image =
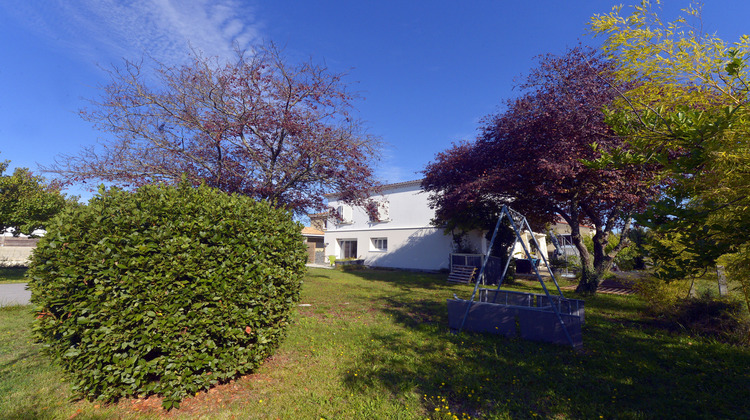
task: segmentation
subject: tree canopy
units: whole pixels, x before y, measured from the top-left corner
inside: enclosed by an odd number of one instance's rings
[[[537,226],[554,222],[560,217],[572,227],[572,239],[580,254],[584,274],[578,289],[584,292],[595,292],[600,277],[611,265],[615,255],[626,246],[631,215],[643,209],[657,188],[650,182],[651,172],[639,164],[615,169],[594,167],[585,164],[585,160],[594,160],[603,151],[621,147],[622,141],[607,124],[603,110],[618,97],[618,89],[629,88],[625,84],[616,83],[612,75],[613,63],[602,58],[593,50],[578,46],[562,56],[545,55],[521,87],[526,92],[521,97],[507,102],[505,111],[486,118],[476,141],[460,143],[440,154],[426,167],[423,187],[431,193],[431,204],[436,210],[436,223],[462,227],[482,227],[488,218],[496,218],[501,204],[506,203],[525,214]],[[579,227],[581,223],[595,226],[593,260],[582,240]],[[623,240],[608,253],[604,251],[610,234],[617,229],[621,231]]]
[[[608,119],[617,132],[627,139],[628,153],[615,152],[603,155],[600,161],[606,164],[627,164],[633,160],[656,163],[664,170],[661,177],[665,192],[641,219],[665,237],[663,243],[676,243],[672,250],[663,249],[657,262],[668,267],[661,272],[667,277],[692,275],[723,260],[741,283],[750,308],[750,249],[747,239],[750,234],[750,114],[748,107],[750,88],[750,73],[747,62],[750,52],[750,38],[746,34],[733,44],[701,31],[701,9],[690,6],[673,22],[663,22],[650,2],[645,1],[625,16],[618,6],[609,14],[593,16],[590,26],[594,33],[605,37],[603,48],[606,55],[620,63],[614,76],[621,80],[639,80],[638,88],[623,92],[621,107],[612,110]],[[674,270],[671,263],[678,260],[681,268]]]
[[[9,165],[9,161],[0,161],[0,234],[7,231],[11,232],[16,236],[20,234],[29,235],[37,229],[43,229],[47,221],[64,207],[66,203],[65,195],[61,194],[57,186],[48,184],[42,177],[35,175],[26,168],[16,168],[12,174],[4,174]]]
[[[277,48],[270,44],[248,52],[238,51],[230,62],[194,53],[191,63],[175,66],[155,62],[151,73],[142,62],[128,61],[110,71],[111,82],[102,88],[102,96],[80,115],[109,135],[95,146],[87,147],[78,154],[62,156],[44,170],[58,174],[67,182],[106,182],[123,187],[133,187],[156,182],[177,183],[184,176],[195,185],[205,182],[209,186],[271,202],[300,214],[325,209],[323,194],[336,191],[348,202],[362,203],[373,184],[373,164],[379,157],[379,141],[368,133],[353,114],[353,102],[358,96],[349,91],[343,75],[311,61],[291,65]]]

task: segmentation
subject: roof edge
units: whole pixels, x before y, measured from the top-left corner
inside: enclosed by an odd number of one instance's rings
[[[379,188],[383,189],[403,187],[407,186],[416,185],[421,185],[422,179],[417,180],[403,181],[401,182],[386,184],[379,186]],[[335,197],[339,195],[339,193],[330,193],[322,195],[326,198],[330,198]]]

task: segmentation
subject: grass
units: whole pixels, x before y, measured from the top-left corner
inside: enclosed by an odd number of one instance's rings
[[[45,359],[30,338],[31,315],[28,307],[1,308],[0,318],[0,417],[31,419],[179,418],[364,419],[535,418],[630,419],[653,418],[748,418],[750,394],[750,350],[658,329],[641,315],[645,303],[635,296],[600,295],[586,299],[586,320],[583,352],[565,347],[493,336],[464,333],[454,336],[447,331],[446,299],[456,294],[467,298],[472,290],[466,285],[447,285],[444,275],[366,270],[347,272],[310,268],[302,293],[302,306],[297,310],[287,338],[275,354],[254,374],[185,400],[179,409],[164,413],[157,398],[125,400],[113,406],[84,401],[70,401],[70,385],[62,381],[61,371]],[[516,290],[539,290],[532,282],[518,282]]]
[[[0,267],[0,284],[11,283],[23,283],[27,281],[24,277],[27,269],[26,267]]]

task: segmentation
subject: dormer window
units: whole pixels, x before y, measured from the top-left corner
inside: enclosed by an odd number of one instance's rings
[[[379,221],[389,221],[390,219],[389,208],[389,203],[388,201],[384,201],[379,203],[378,208],[378,215]]]
[[[339,223],[347,224],[352,223],[353,216],[352,207],[346,204],[342,204],[337,207],[337,213],[339,217]]]
[[[371,223],[384,222],[390,221],[389,208],[389,201],[382,201],[377,203],[377,221],[373,218],[372,214],[370,220]]]

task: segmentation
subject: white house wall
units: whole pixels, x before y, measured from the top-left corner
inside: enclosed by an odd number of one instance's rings
[[[424,270],[436,270],[449,268],[449,257],[452,247],[452,240],[450,235],[444,235],[442,229],[430,228],[402,228],[404,229],[362,230],[351,230],[331,232],[326,232],[327,254],[341,256],[340,240],[357,240],[357,257],[364,260],[364,264],[368,266]],[[374,238],[387,238],[388,246],[387,251],[377,251],[372,248],[372,242]]]
[[[365,210],[359,207],[354,207],[351,212],[352,218],[349,223],[338,223],[330,220],[325,234],[326,254],[342,257],[340,240],[357,240],[357,257],[364,259],[366,265],[370,266],[427,270],[449,269],[449,255],[452,249],[452,236],[443,234],[443,229],[432,227],[430,222],[435,212],[429,208],[427,194],[422,192],[419,180],[391,185],[385,188],[383,195],[372,197],[378,202],[388,202],[388,211],[389,221],[371,222]],[[387,251],[372,250],[372,238],[386,238],[388,243]],[[341,204],[335,198],[329,198],[329,205],[335,209]]]
[[[346,208],[342,213],[347,220],[343,222],[329,220],[325,234],[325,254],[344,258],[341,245],[342,240],[351,240],[357,243],[356,258],[364,260],[364,264],[369,266],[426,270],[450,269],[450,256],[454,245],[452,235],[445,235],[442,228],[437,228],[431,225],[431,220],[434,216],[434,211],[429,208],[428,195],[421,190],[419,180],[385,186],[383,195],[372,197],[375,201],[388,203],[388,212],[389,220],[372,222],[364,209],[360,207]],[[465,239],[478,253],[486,254],[488,243],[481,232],[473,231],[466,235]],[[386,252],[374,249],[372,240],[377,238],[386,238],[388,246]],[[328,197],[330,207],[337,209],[341,203],[332,195]],[[536,236],[542,250],[546,248],[544,233]],[[521,246],[517,245],[513,253],[525,259]],[[523,241],[528,244],[528,237]]]

